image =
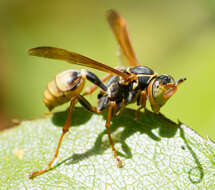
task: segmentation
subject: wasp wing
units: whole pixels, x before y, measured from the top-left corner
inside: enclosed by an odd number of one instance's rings
[[[120,58],[122,55],[122,60],[124,59],[123,56],[124,55],[127,60],[127,61],[130,66],[138,66],[139,64],[133,49],[130,41],[127,29],[125,20],[114,10],[109,10],[107,13],[107,19],[112,30],[120,46],[120,52],[119,50],[120,56],[119,54]]]
[[[35,56],[43,57],[48,58],[54,59],[63,60],[70,63],[80,65],[90,67],[99,70],[109,73],[121,76],[122,77],[125,79],[128,79],[129,77],[130,76],[125,73],[121,72],[115,69],[91,59],[76,53],[65,50],[60,48],[50,47],[36,47],[38,48],[33,48],[29,50],[29,54]]]

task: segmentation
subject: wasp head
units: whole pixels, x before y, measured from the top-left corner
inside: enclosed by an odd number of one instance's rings
[[[182,82],[186,80],[186,78],[182,78],[176,81],[176,83],[172,76],[167,75],[160,75],[153,79],[149,84],[147,88],[147,94],[151,107],[154,112],[158,113],[160,109],[172,95],[174,95],[177,90],[177,88]]]

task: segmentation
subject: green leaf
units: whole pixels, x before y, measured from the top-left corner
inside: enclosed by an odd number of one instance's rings
[[[118,168],[108,141],[104,126],[107,113],[100,115],[92,114],[77,106],[74,111],[70,132],[64,137],[62,146],[58,157],[52,169],[42,175],[38,176],[32,180],[28,178],[30,172],[42,169],[51,159],[55,151],[61,132],[63,124],[66,118],[66,112],[59,112],[41,119],[22,122],[20,126],[6,131],[0,134],[0,179],[1,189],[104,189],[172,189],[215,189],[215,144],[209,140],[205,140],[189,128],[182,124],[176,124],[163,116],[147,111],[141,113],[138,121],[134,121],[135,111],[126,108],[118,117],[113,118],[110,130],[120,157],[124,164],[124,168]]]

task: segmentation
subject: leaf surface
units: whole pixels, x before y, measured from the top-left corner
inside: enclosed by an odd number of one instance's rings
[[[176,124],[162,115],[158,115],[148,111],[141,113],[138,121],[134,121],[135,111],[126,108],[119,116],[112,119],[112,124],[110,129],[119,155],[124,164],[124,168],[118,168],[108,141],[104,125],[107,113],[99,115],[89,113],[81,108],[77,107],[74,111],[72,122],[69,133],[64,137],[62,146],[58,157],[54,164],[53,168],[44,174],[35,178],[32,180],[28,178],[29,173],[43,168],[51,160],[57,145],[66,116],[67,112],[59,112],[41,119],[29,121],[23,121],[20,126],[0,133],[0,179],[1,189],[104,189],[172,189],[215,189],[215,146],[213,142],[209,140],[205,140],[189,128],[182,124]]]

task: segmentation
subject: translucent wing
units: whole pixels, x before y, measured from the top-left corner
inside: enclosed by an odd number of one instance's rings
[[[138,66],[139,64],[129,39],[129,35],[128,34],[125,20],[114,10],[111,10],[107,12],[107,19],[116,38],[120,46],[120,50],[119,53],[121,57],[122,55],[122,60],[124,59],[123,56],[123,54],[130,66]]]
[[[91,59],[76,53],[68,51],[63,49],[52,47],[36,47],[38,48],[33,48],[29,50],[29,54],[35,56],[43,57],[48,58],[54,59],[63,60],[70,63],[80,65],[90,67],[99,70],[109,73],[121,76],[122,77],[125,79],[128,79],[129,77],[130,76],[125,73],[121,72],[115,69],[103,64]]]

